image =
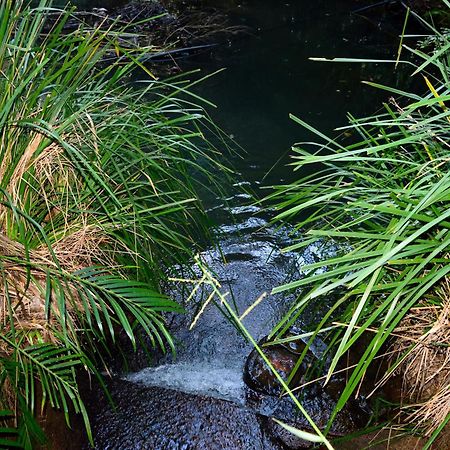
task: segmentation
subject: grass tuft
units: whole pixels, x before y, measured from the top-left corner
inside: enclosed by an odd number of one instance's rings
[[[207,142],[201,131],[208,122],[196,96],[189,94],[189,81],[179,78],[172,81],[158,81],[141,62],[150,47],[130,49],[117,29],[87,26],[82,21],[74,28],[77,18],[68,10],[49,10],[50,2],[43,0],[33,10],[26,1],[4,0],[0,4],[0,373],[2,421],[10,427],[0,431],[18,445],[27,448],[42,440],[42,435],[32,417],[46,404],[63,411],[69,424],[69,412],[82,414],[90,438],[89,419],[77,384],[77,374],[81,369],[97,376],[99,367],[109,368],[104,359],[125,335],[136,348],[136,334],[144,332],[152,346],[173,350],[174,346],[165,324],[164,312],[182,312],[181,307],[161,293],[167,266],[190,259],[199,237],[208,235],[208,226],[199,196],[200,189],[216,189],[216,174],[226,175],[230,172],[219,163],[220,153]],[[38,405],[37,384],[42,388],[42,404]],[[70,20],[70,30],[64,26]]]
[[[275,328],[271,337],[281,339],[308,307],[321,307],[324,317],[316,326],[316,334],[328,329],[331,361],[326,383],[349,352],[358,355],[358,347],[364,350],[349,372],[348,380],[334,412],[334,417],[353,396],[357,395],[362,385],[374,369],[376,361],[392,341],[402,353],[385,375],[383,382],[400,367],[408,384],[407,393],[422,393],[430,382],[442,378],[428,398],[409,418],[425,426],[428,434],[442,429],[450,414],[448,399],[448,348],[450,344],[448,296],[450,229],[450,148],[449,144],[450,130],[449,36],[428,25],[430,33],[440,39],[433,39],[433,46],[418,50],[403,43],[402,56],[408,51],[413,53],[414,76],[420,77],[424,91],[423,96],[379,85],[374,86],[399,97],[385,102],[383,111],[370,117],[356,119],[350,116],[350,124],[343,129],[348,140],[326,136],[297,117],[291,118],[316,136],[317,144],[299,143],[293,147],[292,166],[300,175],[297,181],[285,186],[277,186],[270,200],[275,200],[279,220],[289,220],[295,224],[296,242],[288,249],[300,252],[307,245],[334,246],[342,250],[332,253],[322,261],[301,268],[303,276],[273,290],[277,292],[296,290],[299,299]],[[333,327],[337,320],[341,326]]]

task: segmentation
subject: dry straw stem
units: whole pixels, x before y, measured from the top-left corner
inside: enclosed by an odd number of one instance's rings
[[[438,289],[437,294],[442,304],[430,306],[425,305],[410,309],[410,313],[403,319],[396,331],[397,337],[394,345],[399,352],[406,355],[400,367],[403,379],[402,392],[403,398],[415,402],[415,404],[404,408],[408,413],[406,421],[426,430],[426,436],[430,436],[450,413],[450,284],[447,278]]]
[[[33,251],[26,251],[22,244],[12,241],[0,231],[1,265],[0,306],[0,321],[3,332],[13,327],[18,331],[39,331],[46,342],[58,343],[54,331],[60,328],[61,311],[56,307],[50,305],[56,304],[53,292],[49,303],[50,309],[46,308],[47,277],[49,272],[58,273],[70,273],[91,265],[94,254],[96,262],[101,254],[101,245],[107,240],[93,227],[88,225],[73,233],[69,234],[54,244],[51,255],[48,248],[43,247]],[[61,285],[67,292],[67,297],[72,300],[66,302],[67,313],[75,321],[74,310],[83,308],[78,299],[76,284],[61,280]],[[12,350],[8,347],[0,348],[0,353],[7,354]]]

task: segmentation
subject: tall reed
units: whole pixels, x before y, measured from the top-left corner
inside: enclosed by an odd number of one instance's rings
[[[101,23],[94,27],[79,22],[75,31],[67,32],[64,24],[75,19],[69,10],[51,9],[49,1],[42,0],[36,8],[31,8],[26,1],[4,0],[0,3],[0,382],[0,408],[7,428],[1,428],[0,444],[31,448],[35,439],[43,440],[33,416],[46,405],[63,410],[69,423],[69,410],[82,414],[90,437],[89,420],[81,397],[76,375],[79,370],[97,374],[111,343],[118,344],[117,335],[125,334],[136,348],[136,330],[142,330],[156,347],[174,348],[164,320],[164,311],[182,311],[179,306],[160,292],[166,266],[186,260],[196,246],[196,238],[207,233],[205,217],[198,195],[200,184],[193,178],[215,184],[212,174],[227,171],[217,161],[220,153],[204,140],[201,128],[206,119],[196,97],[189,94],[189,83],[180,79],[169,82],[159,80],[139,61],[152,49],[133,46],[130,34]],[[38,406],[37,383],[42,389],[42,402]]]
[[[400,334],[413,339],[401,345],[402,351],[394,358],[383,382],[413,355],[424,352],[423,339],[430,329],[440,324],[433,346],[445,350],[450,344],[448,325],[444,334],[442,326],[448,323],[448,295],[450,232],[450,181],[449,166],[450,110],[447,105],[450,100],[449,65],[450,37],[422,21],[431,34],[424,46],[411,47],[404,42],[400,51],[412,53],[412,61],[402,62],[414,67],[412,75],[423,80],[424,95],[367,82],[392,96],[381,113],[361,119],[350,118],[350,125],[339,130],[353,135],[352,144],[343,144],[341,139],[326,136],[297,117],[291,118],[316,136],[317,143],[301,143],[293,146],[292,167],[299,175],[298,180],[288,185],[277,186],[270,200],[275,202],[278,209],[277,220],[288,220],[295,224],[302,237],[286,250],[300,252],[309,245],[338,245],[342,251],[302,268],[303,277],[273,290],[279,292],[298,289],[299,297],[292,309],[280,322],[272,334],[273,338],[281,337],[302,314],[305,309],[321,303],[332,303],[315,329],[318,333],[330,326],[333,332],[329,337],[331,362],[328,379],[344,356],[369,335],[370,339],[356,365],[349,372],[349,378],[334,412],[334,416],[356,392],[387,343],[393,343],[393,336]],[[441,370],[439,402],[439,421],[434,421],[429,415],[420,422],[421,429],[430,437],[430,444],[450,418],[450,376],[447,365],[446,371]],[[412,314],[417,316],[425,308],[436,309],[435,319],[424,328],[422,337],[412,336],[411,327],[405,333],[405,318]]]

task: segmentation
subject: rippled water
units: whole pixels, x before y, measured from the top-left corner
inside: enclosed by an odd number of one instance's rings
[[[269,226],[264,217],[265,213],[256,207],[249,208],[235,203],[242,202],[242,197],[230,200],[235,205],[227,208],[231,223],[225,224],[219,230],[223,237],[220,242],[220,249],[216,248],[207,249],[199,256],[208,265],[221,285],[223,293],[229,292],[229,302],[240,316],[264,291],[269,295],[242,321],[250,333],[258,340],[267,335],[289,306],[293,298],[285,295],[271,295],[270,291],[289,277],[292,270],[296,265],[297,255],[281,252],[281,248],[288,238],[286,230],[276,230]],[[128,376],[128,380],[138,380],[144,383],[147,376],[153,385],[160,372],[165,378],[163,385],[167,386],[169,376],[183,380],[183,374],[187,375],[184,390],[191,392],[197,388],[190,382],[195,379],[199,382],[198,391],[204,394],[206,386],[198,372],[203,372],[211,385],[212,392],[217,390],[217,382],[211,374],[215,371],[219,374],[226,370],[230,380],[239,380],[242,385],[242,373],[245,360],[252,347],[223,315],[220,309],[212,304],[204,311],[194,328],[190,332],[189,327],[207,295],[201,292],[186,305],[187,314],[177,317],[172,327],[174,338],[179,344],[175,362],[177,367],[170,370],[171,355],[164,356],[159,362],[164,364],[164,369],[146,369],[138,375]],[[174,277],[192,276],[187,268],[172,268]],[[177,381],[177,388],[182,389]],[[198,366],[198,370],[191,367]],[[232,397],[237,398],[234,392]]]

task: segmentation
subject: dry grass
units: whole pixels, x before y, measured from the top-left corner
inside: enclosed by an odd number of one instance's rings
[[[403,319],[396,331],[397,339],[394,345],[397,351],[406,355],[401,364],[400,369],[402,376],[402,398],[413,404],[403,407],[405,421],[424,431],[428,437],[439,427],[450,412],[450,283],[448,279],[441,284],[437,294],[442,304],[430,306],[425,305],[411,309],[410,313]]]
[[[15,138],[8,142],[8,148],[4,152],[6,157],[0,161],[0,179],[8,180],[7,184],[4,189],[13,204],[20,208],[26,203],[31,201],[38,206],[46,206],[48,213],[44,222],[49,222],[59,212],[65,212],[60,210],[64,204],[68,205],[70,197],[74,198],[74,193],[81,184],[76,175],[74,167],[67,159],[63,149],[58,145],[45,139],[42,134],[36,133],[29,136],[29,145],[18,155],[14,148],[20,148],[20,143]],[[0,205],[0,228],[5,228],[11,208],[5,205]],[[18,162],[14,164],[13,160],[19,157]],[[33,189],[30,188],[30,181],[33,182]],[[10,167],[14,167],[11,174]],[[63,199],[63,195],[66,199],[64,203]]]
[[[29,252],[26,256],[24,247],[20,244],[9,239],[4,234],[0,232],[0,244],[4,260],[2,267],[2,283],[0,287],[0,300],[1,304],[0,315],[0,321],[4,330],[9,330],[13,325],[16,329],[23,330],[38,329],[45,332],[46,337],[51,338],[45,331],[50,323],[45,314],[45,299],[43,294],[45,283],[45,268],[50,269],[54,264],[47,258],[37,252]],[[27,258],[34,268],[28,271],[26,265]],[[4,353],[8,351],[6,347],[1,349]]]
[[[411,424],[415,424],[416,428],[425,430],[425,435],[429,437],[444,421],[450,412],[450,384],[445,385],[430,398],[426,401],[414,407],[414,411],[407,416],[406,421]]]
[[[45,241],[32,250],[27,249],[20,243],[8,237],[8,225],[15,219],[10,206],[4,204],[0,204],[0,252],[2,262],[0,280],[0,322],[3,330],[15,329],[25,331],[35,330],[40,332],[47,342],[56,342],[55,334],[51,331],[58,328],[60,314],[57,308],[46,308],[47,273],[61,271],[69,273],[98,264],[114,266],[112,253],[105,250],[112,240],[87,212],[76,214],[73,210],[75,204],[80,211],[88,211],[88,205],[80,204],[76,205],[83,184],[62,148],[54,142],[45,143],[45,138],[37,133],[30,137],[30,142],[9,176],[9,181],[5,190],[12,203],[21,209],[24,204],[31,202],[43,211],[40,226],[47,227],[51,230],[52,241],[50,246]],[[70,298],[66,305],[69,314],[77,305],[76,287],[66,283],[61,283]],[[5,159],[0,164],[0,174],[6,176],[10,162]],[[6,345],[0,351],[7,354],[10,350]]]
[[[68,272],[74,272],[83,268],[95,265],[101,263],[106,266],[114,266],[115,264],[113,260],[105,249],[106,245],[111,243],[111,239],[105,235],[100,227],[88,224],[86,216],[81,217],[82,225],[77,224],[73,232],[66,232],[65,236],[53,245],[53,250],[54,254]]]
[[[105,241],[94,228],[87,226],[74,233],[69,234],[55,244],[52,248],[53,256],[46,247],[27,253],[21,244],[12,241],[0,232],[0,245],[3,254],[2,283],[0,287],[0,321],[3,331],[9,330],[13,325],[17,331],[39,331],[46,342],[57,342],[54,331],[59,328],[60,310],[51,306],[46,310],[46,294],[47,272],[57,272],[56,256],[60,270],[70,273],[74,271],[91,265],[94,255],[97,262],[101,251],[101,246]],[[76,291],[76,285],[65,282],[60,285],[67,293],[70,299],[66,303],[67,313],[71,315],[74,308],[81,308]],[[5,345],[0,351],[7,354],[10,350]],[[50,304],[55,304],[54,292]]]

